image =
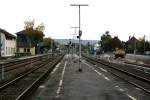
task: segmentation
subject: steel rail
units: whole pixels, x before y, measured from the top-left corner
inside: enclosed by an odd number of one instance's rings
[[[40,81],[44,79],[48,74],[49,73],[50,73],[57,64],[62,60],[63,56],[60,58],[51,65],[53,67],[51,67],[44,73],[32,84],[23,92],[22,93],[22,94],[17,97],[16,100],[23,100],[30,92],[31,94],[31,91],[35,88],[39,86]]]
[[[43,63],[37,67],[36,65],[37,68],[33,69],[22,75],[14,79],[0,87],[0,91],[12,84],[17,81],[23,78],[29,74],[33,72],[43,66],[44,66],[45,62],[44,65]],[[46,63],[47,63],[47,62],[46,61]]]
[[[42,77],[44,77],[46,74],[47,73],[51,70],[49,69],[52,69],[56,63],[57,61],[58,63],[58,58],[54,60],[53,59],[50,63],[48,59],[45,63],[39,66],[35,69],[32,71],[30,71],[27,75],[27,73],[21,77],[16,79],[17,80],[15,80],[11,82],[5,86],[1,87],[0,91],[1,93],[4,89],[5,92],[5,87],[7,89],[14,84],[16,84],[16,82],[21,82],[21,79],[23,81],[26,76],[30,79],[30,75],[31,73],[31,78],[32,80],[29,81],[32,81],[27,84],[32,83],[30,86],[28,84],[27,87],[23,87],[26,89],[24,91],[20,93],[17,91],[18,93],[16,94],[21,94],[19,96],[17,95],[14,96],[17,97],[16,100],[23,100],[20,98],[23,98],[27,93],[26,92],[30,90],[32,90],[30,89],[36,85],[34,84],[38,85],[36,83],[40,81]],[[35,77],[39,78],[37,80],[36,78],[36,82],[33,76],[33,80],[32,78],[32,75],[34,75],[34,71],[35,71],[35,75],[40,75]],[[45,70],[45,67],[48,66],[48,65],[52,66],[47,70]],[[36,70],[39,70],[39,72],[37,71],[36,73]],[[15,87],[14,85],[13,87]],[[13,91],[15,91],[14,89]],[[9,95],[9,92],[8,93]]]
[[[149,84],[149,86],[149,88],[146,88],[138,84],[139,83],[132,82],[124,78],[123,78],[115,73],[114,73],[110,71],[109,72],[116,76],[120,77],[120,78],[125,80],[134,85],[137,87],[138,87],[147,92],[150,93],[150,85],[149,83],[150,83],[150,80],[145,78],[141,76],[136,75],[130,72],[122,70],[123,69],[116,68],[113,66],[107,63],[107,64],[101,61],[98,61],[92,58],[85,56],[82,57],[86,58],[89,62],[94,61],[94,62],[91,62],[95,64],[96,61],[96,63],[101,64],[105,66],[113,69],[119,72],[123,73],[136,79],[137,80],[144,82],[146,82],[146,84]]]

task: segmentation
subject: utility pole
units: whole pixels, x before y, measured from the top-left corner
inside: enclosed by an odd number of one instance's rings
[[[145,53],[145,34],[144,36],[144,55]]]
[[[69,55],[71,52],[71,43],[72,45],[71,39],[69,39]]]
[[[84,6],[88,6],[88,4],[72,4],[69,6],[74,6],[79,7],[79,37],[78,35],[79,39],[79,72],[82,72],[81,63],[80,64],[81,60],[81,37],[82,33],[81,26],[81,18],[80,11],[80,7]]]
[[[73,49],[74,53],[76,53],[76,44],[74,40],[77,38],[75,38],[76,36],[76,29],[80,27],[70,27],[75,29],[75,33],[73,35],[74,47],[74,51]]]
[[[51,54],[53,58],[53,40],[51,38]]]
[[[1,56],[1,50],[2,44],[1,41],[2,43],[1,38],[1,32],[0,35],[0,58]]]

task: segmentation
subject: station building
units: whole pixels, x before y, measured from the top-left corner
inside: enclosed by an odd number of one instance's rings
[[[35,47],[32,43],[31,45],[30,39],[27,35],[25,31],[26,30],[23,30],[14,34],[18,35],[17,36],[17,53],[27,54],[31,55],[29,54],[34,55],[35,55]]]
[[[16,36],[15,36],[11,34],[5,30],[0,28],[0,57],[6,57],[15,56],[16,48]]]

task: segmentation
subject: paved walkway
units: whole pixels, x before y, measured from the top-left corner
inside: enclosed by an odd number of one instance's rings
[[[105,69],[99,66],[98,70],[96,66],[92,65],[87,62],[83,60],[82,61],[81,65],[83,70],[83,72],[78,72],[78,70],[79,66],[77,57],[73,59],[70,55],[66,55],[62,62],[58,64],[51,74],[50,74],[48,78],[38,89],[30,99],[31,100],[150,100],[148,94],[147,94],[141,90],[116,77],[112,75]]]

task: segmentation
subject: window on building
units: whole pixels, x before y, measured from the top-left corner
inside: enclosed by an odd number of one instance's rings
[[[30,51],[29,47],[27,50],[28,54]]]
[[[17,52],[20,52],[20,50],[21,49],[17,48]]]
[[[7,56],[7,46],[6,48],[6,51],[5,52]]]
[[[11,54],[14,54],[14,51],[12,47],[11,50]]]
[[[12,54],[11,53],[10,50],[11,52],[11,48],[9,47],[8,47],[8,55]]]
[[[26,48],[24,48],[24,52],[26,52]]]

